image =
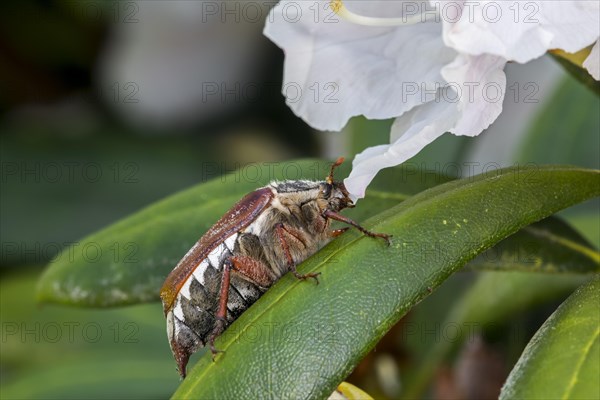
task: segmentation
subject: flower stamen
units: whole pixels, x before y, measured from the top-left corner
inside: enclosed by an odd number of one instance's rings
[[[413,25],[419,23],[436,20],[439,20],[439,13],[437,7],[435,9],[428,12],[394,18],[388,18],[370,17],[361,15],[348,10],[343,1],[344,0],[330,0],[330,7],[334,13],[335,13],[346,20],[355,24],[367,26],[377,26],[379,27],[392,26]]]

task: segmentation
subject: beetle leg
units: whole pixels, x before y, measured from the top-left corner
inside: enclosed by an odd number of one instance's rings
[[[351,229],[348,227],[346,227],[344,228],[332,230],[333,231],[329,232],[329,236],[334,237],[334,238],[339,236],[345,232],[349,229]]]
[[[264,263],[249,256],[231,256],[232,267],[234,271],[247,278],[258,285],[264,287],[268,287],[273,283],[274,279],[268,267]]]
[[[356,222],[347,217],[346,217],[331,210],[325,210],[323,214],[324,217],[346,223],[356,228],[364,234],[371,237],[378,237],[382,238],[387,241],[388,246],[391,244],[390,239],[391,235],[380,233],[376,233],[369,231],[361,226]]]
[[[286,229],[283,223],[278,223],[275,227],[275,231],[287,259],[289,269],[293,273],[295,277],[299,279],[304,280],[308,278],[314,278],[317,284],[319,283],[317,276],[321,273],[316,273],[302,274],[298,273],[297,269],[289,248],[289,245],[285,237],[286,234],[295,237],[290,231]]]
[[[230,259],[226,259],[223,264],[223,270],[219,295],[219,300],[217,312],[215,318],[215,326],[209,338],[209,345],[212,355],[213,362],[215,359],[216,354],[224,351],[216,349],[214,345],[214,342],[217,336],[221,334],[225,328],[227,312],[227,306],[230,282],[230,271],[232,267],[232,263]]]

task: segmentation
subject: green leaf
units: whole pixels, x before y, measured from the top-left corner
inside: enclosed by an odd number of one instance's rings
[[[117,398],[138,399],[157,399],[166,398],[176,385],[165,372],[165,365],[163,361],[143,356],[127,360],[96,354],[88,359],[67,363],[60,362],[41,368],[31,370],[19,381],[3,386],[1,390],[1,399],[105,399]]]
[[[390,131],[393,121],[392,119],[384,120],[369,120],[362,116],[357,116],[350,120],[345,130],[349,138],[349,149],[351,154],[356,154],[369,147],[389,143]]]
[[[597,150],[600,146],[600,119],[597,114],[600,107],[600,98],[579,83],[571,75],[565,75],[543,105],[536,113],[520,144],[513,160],[514,164],[540,164],[553,163],[575,165],[582,167],[596,169],[600,167],[600,158]],[[559,213],[596,247],[600,246],[600,214],[598,210],[600,206],[599,198],[564,211]]]
[[[478,256],[467,264],[466,269],[478,271],[486,270],[503,271],[510,271],[510,273],[482,273],[447,312],[446,317],[440,320],[442,326],[484,327],[488,324],[497,325],[512,318],[520,311],[548,300],[565,296],[588,278],[574,275],[598,272],[600,268],[598,251],[567,223],[556,217],[550,217],[526,227],[498,243]],[[431,381],[440,363],[447,357],[449,353],[463,342],[463,337],[455,336],[452,341],[440,340],[430,343],[408,343],[409,348],[424,347],[422,359],[413,373],[405,378],[405,387],[404,398],[419,398]],[[560,277],[529,273],[529,272],[560,273]],[[415,321],[413,316],[411,322],[419,327],[419,321]],[[465,334],[470,329],[465,329],[458,332]],[[432,310],[426,310],[425,314],[430,315]],[[414,312],[419,313],[420,304]],[[514,273],[520,271],[526,273]]]
[[[476,270],[505,270],[531,272],[536,271],[554,273],[595,273],[600,272],[600,253],[595,249],[576,231],[566,223],[555,217],[550,217],[526,227],[517,232],[483,253],[470,262],[466,267]]]
[[[600,146],[600,120],[597,113],[600,108],[600,98],[584,88],[571,77],[567,76],[549,97],[550,99],[536,114],[520,146],[520,150],[513,161],[517,163],[526,164],[565,163],[590,168],[600,168],[597,150]]]
[[[500,399],[512,399],[516,398],[539,399],[557,398],[566,399],[596,399],[600,398],[600,329],[600,278],[596,278],[580,288],[561,305],[543,325],[529,343],[507,380],[500,395]]]
[[[583,61],[588,57],[591,47],[584,49],[577,53],[573,54],[566,53],[561,50],[555,50],[549,53],[559,64],[561,64],[566,71],[586,87],[597,95],[600,95],[600,82],[596,81],[582,65]]]
[[[586,237],[587,240],[597,248],[600,246],[600,229],[597,228],[600,226],[600,213],[598,213],[598,206],[595,210],[590,207],[589,211],[574,213],[569,213],[568,218],[569,223],[579,232]]]
[[[452,306],[440,325],[444,327],[462,327],[451,340],[438,340],[424,345],[427,349],[424,355],[412,374],[405,378],[406,384],[402,397],[408,399],[420,398],[423,392],[431,382],[440,364],[448,355],[453,350],[461,345],[466,338],[467,333],[473,333],[473,327],[477,327],[484,331],[486,327],[496,327],[503,323],[512,319],[521,312],[534,306],[551,300],[563,298],[588,279],[585,275],[563,274],[559,276],[554,275],[525,272],[482,272],[476,280]],[[412,317],[411,322],[417,326],[423,326],[424,322]],[[407,347],[412,348],[424,344],[408,342]],[[415,308],[415,313],[422,311],[418,309],[421,304]],[[417,340],[422,340],[422,335],[417,335]]]
[[[353,232],[343,235],[300,266],[302,273],[317,271],[322,273],[320,286],[298,281],[287,274],[223,333],[216,343],[217,348],[227,351],[213,363],[207,354],[195,366],[174,395],[178,398],[253,398],[262,397],[325,398],[351,372],[358,362],[407,311],[473,257],[524,226],[548,216],[559,210],[599,194],[599,172],[570,167],[550,166],[531,168],[511,168],[497,171],[493,174],[447,183],[421,193],[378,215],[364,225],[371,230],[394,234],[392,247],[385,247],[381,242]]]
[[[408,343],[407,347],[413,349],[422,348],[421,360],[412,374],[404,378],[405,384],[404,398],[418,398],[430,383],[441,361],[454,349],[461,344],[464,338],[460,335],[470,331],[470,327],[484,327],[489,324],[497,325],[512,318],[520,311],[545,301],[566,295],[588,278],[574,274],[599,272],[598,252],[576,231],[557,217],[550,217],[522,229],[484,252],[468,263],[466,268],[477,271],[485,270],[510,271],[510,273],[481,273],[469,288],[461,290],[462,295],[449,310],[444,311],[446,317],[437,319],[442,326],[454,326],[465,327],[451,340],[439,340],[423,343],[423,335],[418,335],[418,341]],[[420,311],[426,302],[415,309],[410,321],[414,326],[437,323],[429,320],[420,321],[436,312],[430,308]],[[560,277],[531,273],[535,272],[560,273]],[[517,273],[513,271],[520,271],[528,273]],[[453,293],[451,299],[457,296]],[[440,303],[434,307],[440,308]],[[445,297],[444,302],[450,301]]]
[[[176,194],[77,242],[59,254],[49,266],[40,280],[38,288],[38,300],[85,306],[111,306],[132,304],[158,300],[158,292],[166,276],[186,252],[213,223],[246,193],[274,179],[306,177],[314,179],[325,175],[323,166],[314,160],[294,163],[251,166]]]
[[[39,307],[34,300],[35,287],[39,270],[25,269],[25,273],[21,272],[4,275],[0,282],[0,325],[2,329],[2,343],[0,399],[22,399],[147,398],[167,398],[177,387],[178,379],[172,379],[173,365],[172,355],[165,341],[165,326],[160,304],[150,304],[104,310],[95,310],[46,305]]]
[[[59,254],[49,266],[40,280],[38,288],[38,300],[82,306],[104,307],[125,305],[159,300],[158,293],[167,275],[192,245],[237,201],[249,192],[275,179],[304,179],[321,180],[327,175],[330,163],[313,160],[251,165],[217,179],[196,186],[167,198],[76,243]],[[433,184],[447,182],[448,178],[430,176],[426,182],[414,171],[407,172],[390,169],[377,176],[366,199],[360,201],[360,205],[345,214],[360,221],[390,207]],[[346,176],[350,168],[350,163],[344,163],[335,174],[340,177]],[[391,187],[395,188],[395,193],[388,192]]]

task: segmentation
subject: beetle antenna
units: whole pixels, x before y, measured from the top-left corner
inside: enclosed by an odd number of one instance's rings
[[[343,163],[344,159],[344,157],[340,157],[332,164],[329,175],[327,176],[326,181],[329,185],[333,184],[333,174],[335,169]]]

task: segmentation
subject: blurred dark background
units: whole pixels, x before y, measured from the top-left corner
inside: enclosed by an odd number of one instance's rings
[[[247,10],[239,2],[165,1],[13,1],[0,4],[0,154],[1,160],[0,225],[1,250],[0,265],[1,323],[0,385],[3,398],[168,398],[178,385],[164,329],[164,320],[159,303],[111,310],[86,310],[50,305],[38,306],[35,300],[35,282],[46,264],[69,244],[173,193],[253,162],[285,160],[323,155],[324,139],[291,112],[280,93],[284,54],[261,33],[270,5],[257,2]]]
[[[370,122],[356,117],[342,134],[316,132],[291,112],[280,93],[284,54],[261,33],[270,3],[256,2],[158,1],[13,1],[0,4],[0,234],[1,238],[0,283],[2,328],[0,370],[2,398],[168,398],[178,385],[159,303],[103,311],[35,304],[35,281],[46,264],[67,245],[166,196],[252,162],[288,160],[303,157],[351,156],[368,146],[387,142],[391,121]],[[563,163],[599,168],[600,115],[598,98],[546,57],[523,66],[508,65],[508,87],[534,82],[539,90],[535,102],[524,104],[519,96],[506,96],[503,114],[488,131],[474,139],[445,135],[410,162],[430,168],[450,162],[537,163]],[[459,273],[394,329],[351,377],[352,381],[381,397],[394,398],[403,382],[398,375],[441,337],[430,335],[458,295],[476,277]],[[504,318],[485,338],[457,351],[457,371],[468,374],[479,361],[490,367],[498,383],[536,328],[579,281],[563,277],[560,284],[537,278],[523,287],[546,289],[537,308]],[[569,210],[561,215],[597,247],[600,239],[597,201]],[[453,363],[437,374],[438,399],[448,395]],[[417,322],[430,331],[404,339]],[[471,361],[471,368],[459,366]]]
[[[254,22],[235,14],[235,4],[231,5],[232,15],[222,15],[205,7],[215,2],[108,2],[40,1],[36,2],[6,2],[1,6],[0,41],[0,132],[2,143],[2,239],[17,243],[3,247],[2,268],[46,262],[57,248],[171,193],[251,162],[280,160],[319,155],[321,145],[316,134],[287,108],[280,93],[283,56],[280,50],[261,34],[268,7],[257,8],[263,15]]]

